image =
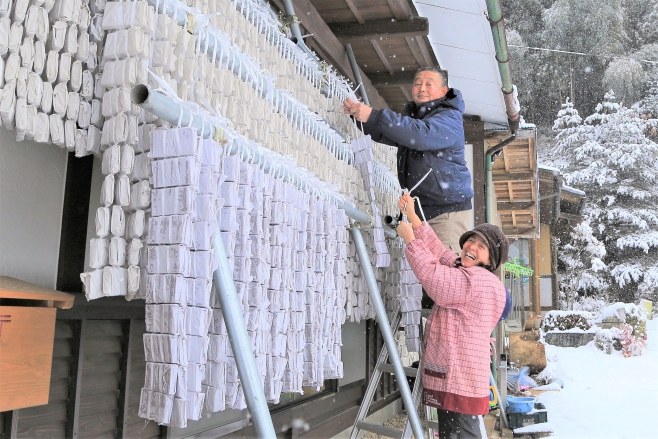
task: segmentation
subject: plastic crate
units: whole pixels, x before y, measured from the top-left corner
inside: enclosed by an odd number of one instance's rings
[[[530,425],[538,424],[547,422],[547,411],[544,405],[540,403],[535,403],[534,410],[528,413],[507,413],[509,424],[510,429],[514,429]]]

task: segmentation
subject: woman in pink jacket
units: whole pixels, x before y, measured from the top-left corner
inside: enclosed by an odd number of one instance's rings
[[[461,256],[457,257],[453,251],[445,248],[431,228],[415,214],[412,197],[406,194],[399,199],[399,206],[410,222],[400,222],[397,233],[406,241],[406,255],[410,265],[426,292],[435,302],[425,328],[425,348],[422,360],[423,400],[426,405],[436,407],[439,415],[439,437],[443,439],[481,438],[478,415],[489,413],[490,335],[500,318],[506,303],[506,292],[503,284],[494,272],[507,260],[509,244],[501,229],[492,224],[482,224],[463,234],[459,241],[462,248]]]

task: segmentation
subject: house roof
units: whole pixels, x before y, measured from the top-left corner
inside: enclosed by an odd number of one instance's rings
[[[420,15],[428,18],[430,23],[429,41],[441,67],[448,71],[450,86],[459,89],[464,97],[467,114],[477,115],[485,122],[500,124],[506,127],[508,123],[504,99],[501,91],[502,85],[496,59],[490,25],[485,14],[487,8],[484,0],[413,0]]]
[[[565,219],[568,221],[579,221],[581,218],[582,208],[586,195],[583,191],[563,185],[563,179],[559,169],[543,165],[539,165],[538,171],[540,200],[540,217],[541,223],[546,224],[555,225],[558,219]]]

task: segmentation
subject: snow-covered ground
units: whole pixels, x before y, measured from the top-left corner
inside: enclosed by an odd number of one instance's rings
[[[549,370],[564,382],[564,390],[547,392],[538,396],[537,401],[543,403],[548,410],[548,420],[555,432],[549,437],[556,439],[658,439],[658,317],[647,321],[648,340],[643,355],[625,359],[619,352],[608,355],[596,348],[593,343],[579,348],[562,348],[546,344],[546,354]]]

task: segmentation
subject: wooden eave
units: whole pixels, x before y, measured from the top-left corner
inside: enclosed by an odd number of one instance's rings
[[[351,44],[371,104],[376,108],[388,108],[401,112],[407,102],[411,101],[410,88],[414,73],[422,67],[439,65],[428,39],[429,27],[428,20],[419,16],[411,0],[292,0],[295,12],[304,29],[303,33],[313,35],[305,39],[305,43],[344,75],[354,81],[354,76],[345,53],[345,44]],[[281,0],[271,0],[279,9],[283,10]]]
[[[540,218],[539,213],[539,181],[536,151],[536,134],[534,130],[520,130],[514,140],[505,146],[492,164],[492,178],[497,201],[497,206],[504,233],[509,237],[516,238],[537,236]],[[497,131],[489,134],[485,140],[485,149],[489,149],[510,137],[510,133]]]

